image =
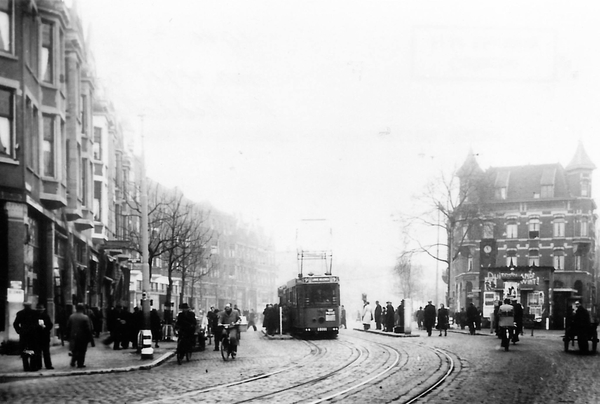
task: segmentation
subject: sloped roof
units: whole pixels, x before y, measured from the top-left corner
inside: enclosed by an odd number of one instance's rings
[[[580,169],[585,169],[594,170],[596,167],[586,152],[584,148],[583,143],[579,141],[577,149],[575,155],[571,161],[566,167],[567,172],[568,171]]]
[[[542,185],[554,185],[554,198],[569,197],[565,173],[565,171],[560,164],[547,164],[543,165],[533,165],[509,167],[489,167],[488,172],[494,182],[495,187],[507,187],[506,200],[519,200],[534,199],[534,193],[539,193]]]

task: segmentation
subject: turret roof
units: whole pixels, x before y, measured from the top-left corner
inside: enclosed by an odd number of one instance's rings
[[[584,148],[583,143],[579,141],[577,149],[575,155],[569,164],[565,168],[566,171],[570,171],[580,169],[594,170],[596,167],[586,152]]]

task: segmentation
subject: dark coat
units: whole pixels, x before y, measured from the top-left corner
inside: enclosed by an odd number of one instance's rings
[[[375,308],[374,316],[376,321],[380,321],[379,320],[382,314],[382,306],[378,304],[377,304]]]
[[[15,320],[13,323],[15,330],[19,335],[20,347],[21,351],[26,349],[37,351],[40,345],[40,335],[41,327],[39,324],[39,313],[31,308],[25,308],[17,313]]]
[[[69,317],[66,328],[69,341],[70,350],[73,352],[79,351],[86,352],[88,343],[91,343],[94,347],[94,341],[92,332],[91,321],[88,316],[81,312],[76,312]]]
[[[435,324],[436,316],[436,311],[435,306],[431,305],[433,304],[429,304],[425,306],[423,315],[424,319],[425,326],[432,326]]]
[[[444,308],[440,308],[439,310],[438,308],[437,319],[437,326],[436,328],[440,330],[447,330],[449,327],[449,314],[448,309]]]
[[[467,321],[471,322],[475,322],[478,321],[479,316],[479,312],[475,306],[473,305],[469,305],[466,311],[466,315]]]
[[[39,319],[43,321],[44,325],[42,329],[41,334],[43,337],[43,342],[47,343],[50,342],[51,333],[51,329],[52,329],[54,325],[46,311],[41,311],[43,312],[38,312],[39,318]]]

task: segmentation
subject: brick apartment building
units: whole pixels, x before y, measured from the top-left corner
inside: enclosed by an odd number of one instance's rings
[[[489,317],[495,300],[511,297],[519,300],[529,314],[553,328],[561,330],[569,306],[577,299],[595,316],[597,309],[597,278],[598,266],[595,258],[596,234],[596,204],[592,197],[592,172],[596,168],[580,142],[575,155],[565,169],[559,164],[532,165],[511,167],[491,167],[484,172],[471,154],[458,172],[462,192],[471,192],[464,207],[478,210],[477,218],[457,226],[454,231],[455,245],[459,250],[449,278],[449,302],[452,310],[459,310],[472,302],[483,311],[484,317]],[[478,184],[468,188],[467,183]]]

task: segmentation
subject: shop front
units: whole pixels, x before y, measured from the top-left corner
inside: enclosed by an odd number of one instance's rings
[[[483,317],[489,319],[493,314],[495,302],[500,302],[507,298],[517,300],[524,308],[524,313],[535,321],[546,325],[546,320],[549,316],[552,299],[550,286],[554,271],[554,267],[493,267],[482,269],[480,280],[480,286],[483,304]]]

